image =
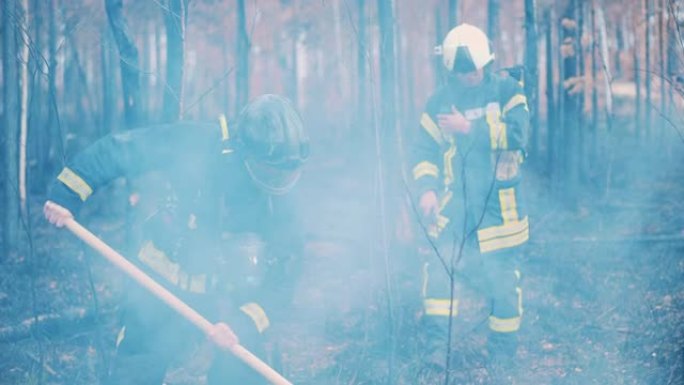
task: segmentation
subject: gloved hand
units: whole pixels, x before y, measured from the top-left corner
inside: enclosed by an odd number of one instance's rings
[[[236,345],[240,343],[238,338],[231,328],[226,324],[222,322],[217,322],[219,323],[214,324],[212,329],[207,336],[211,341],[223,350],[227,350]]]
[[[66,221],[73,218],[73,214],[67,209],[49,200],[44,203],[43,211],[45,218],[52,224],[58,227],[63,227]]]
[[[451,113],[447,114],[437,114],[439,128],[440,127],[446,134],[455,134],[453,133],[467,134],[470,132],[471,126],[471,122],[465,118],[465,116],[461,113],[453,106],[451,108]]]
[[[429,219],[434,219],[439,209],[439,201],[436,192],[433,190],[429,190],[422,194],[419,200],[419,207],[424,218]]]

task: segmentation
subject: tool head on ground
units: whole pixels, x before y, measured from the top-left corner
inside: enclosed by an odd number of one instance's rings
[[[279,95],[267,94],[258,97],[251,101],[240,113],[237,119],[237,143],[242,153],[247,170],[250,176],[259,187],[270,194],[283,194],[289,191],[296,183],[300,175],[302,166],[309,157],[309,138],[305,131],[302,119],[290,101]]]

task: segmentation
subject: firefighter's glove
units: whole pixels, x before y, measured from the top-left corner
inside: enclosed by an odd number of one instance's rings
[[[502,182],[508,182],[516,180],[520,173],[520,166],[523,160],[521,152],[517,150],[513,151],[503,151],[496,154],[495,162],[496,166],[496,180]]]
[[[439,210],[439,201],[436,192],[433,190],[428,190],[421,195],[419,199],[419,206],[423,219],[433,222]]]
[[[73,218],[73,214],[67,209],[53,202],[48,200],[44,205],[43,210],[44,215],[47,220],[52,224],[58,227],[63,227],[66,221]]]
[[[215,345],[224,350],[228,350],[238,344],[239,344],[239,340],[237,336],[230,327],[226,324],[222,322],[217,322],[219,323],[214,324],[207,336]]]

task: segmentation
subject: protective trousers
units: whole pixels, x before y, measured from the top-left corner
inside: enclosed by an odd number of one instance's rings
[[[159,300],[135,287],[129,294],[129,299],[123,310],[123,326],[117,338],[117,351],[106,383],[110,385],[146,385],[163,384],[168,366],[185,353],[194,347],[206,337],[192,325]],[[263,377],[228,352],[222,352],[217,349],[207,375],[208,385],[229,384],[265,384]],[[238,314],[235,318],[228,317],[225,321],[237,332],[241,345],[263,359],[265,355],[263,336],[252,326],[242,324],[251,322]],[[201,296],[195,295],[190,300],[183,298],[211,320],[212,306],[206,295]]]
[[[514,357],[517,346],[517,333],[520,327],[523,312],[522,291],[520,284],[521,274],[517,267],[521,246],[528,238],[527,216],[520,218],[518,211],[512,214],[511,207],[515,208],[516,195],[514,189],[501,189],[498,199],[493,199],[479,209],[472,209],[470,218],[462,215],[458,220],[454,214],[454,205],[444,204],[443,209],[437,216],[437,223],[429,233],[434,235],[427,238],[440,252],[439,258],[427,241],[421,248],[423,260],[422,282],[423,320],[429,341],[440,352],[445,352],[450,313],[453,318],[459,316],[459,302],[464,294],[455,288],[466,287],[485,296],[491,305],[488,321],[489,332],[487,346],[491,359]],[[453,287],[448,272],[453,261],[459,258],[461,252],[459,263],[453,267],[455,281]],[[465,238],[463,251],[459,252],[462,239]],[[468,225],[463,226],[463,219]]]

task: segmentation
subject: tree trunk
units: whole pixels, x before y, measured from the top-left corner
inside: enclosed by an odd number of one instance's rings
[[[683,42],[680,30],[684,30],[684,24],[680,29],[678,26],[678,21],[675,12],[674,5],[668,1],[668,36],[667,59],[667,75],[669,80],[668,105],[668,115],[672,116],[675,111],[674,106],[674,98],[676,90],[677,78],[682,72],[682,65],[681,58]]]
[[[487,9],[488,9],[487,18],[487,33],[488,37],[492,43],[494,52],[498,52],[499,46],[500,46],[499,42],[500,28],[499,24],[500,2],[499,0],[488,0],[488,4]]]
[[[20,208],[23,219],[27,220],[27,149],[28,127],[29,78],[28,73],[29,49],[29,38],[28,34],[29,28],[28,22],[29,18],[29,4],[28,0],[22,0],[20,8],[17,13],[19,25],[18,27],[19,37],[18,41],[20,56],[20,117],[19,124],[20,128],[19,143],[19,168],[18,183]]]
[[[19,108],[18,53],[16,41],[16,33],[20,30],[14,21],[18,11],[16,0],[5,0],[2,27],[3,42],[2,46],[3,50],[2,60],[3,66],[3,101],[4,105],[2,139],[2,168],[3,198],[2,202],[3,240],[3,248],[2,259],[6,258],[11,254],[18,252],[19,246],[19,234],[20,202],[18,184],[19,180],[18,165]]]
[[[535,157],[538,153],[539,120],[538,81],[539,74],[538,65],[538,39],[536,9],[536,0],[525,0],[525,22],[526,36],[525,67],[526,69],[524,79],[525,91],[530,111],[531,132],[530,141],[530,152]]]
[[[358,83],[357,94],[357,123],[356,125],[361,132],[358,133],[360,138],[367,138],[369,137],[361,127],[367,127],[367,110],[369,98],[367,96],[367,77],[366,73],[367,67],[367,61],[366,57],[367,53],[366,13],[366,0],[356,0],[357,10],[357,23],[358,27],[357,40],[357,79]]]
[[[42,167],[45,163],[43,159],[49,153],[45,150],[46,134],[44,115],[45,96],[43,84],[45,71],[44,60],[44,48],[43,17],[44,13],[41,0],[33,0],[30,6],[32,10],[31,15],[32,19],[31,23],[32,39],[35,54],[29,58],[30,86],[31,91],[28,134],[28,142],[27,157],[29,161],[29,165],[34,164],[29,169],[30,178],[28,178],[28,188],[30,192],[44,192],[47,173]]]
[[[642,97],[641,92],[641,77],[640,62],[638,52],[638,37],[635,33],[634,40],[633,52],[634,80],[636,92],[635,99],[635,134],[639,136],[643,135],[642,126],[642,105],[641,101]]]
[[[237,0],[237,34],[236,57],[237,66],[236,71],[236,94],[235,92],[236,114],[243,108],[247,101],[249,96],[249,59],[250,43],[246,28],[245,0]]]
[[[396,53],[394,9],[394,1],[378,0],[378,15],[380,27],[380,45],[379,49],[380,57],[380,75],[381,121],[382,142],[385,147],[385,155],[386,165],[393,164],[397,161],[396,111],[397,100],[396,87]]]
[[[164,18],[167,38],[166,79],[166,84],[164,91],[162,121],[168,123],[176,121],[181,118],[181,114],[183,94],[184,41],[185,39],[185,7],[182,3],[182,0],[168,0]]]
[[[552,176],[554,167],[557,163],[556,154],[556,137],[558,130],[556,116],[555,99],[554,74],[554,52],[552,20],[550,7],[547,7],[544,11],[545,35],[546,67],[546,84],[547,118],[547,172]]]
[[[568,4],[561,22],[561,47],[562,87],[560,87],[561,97],[561,147],[563,151],[563,166],[561,172],[565,180],[563,191],[568,199],[574,200],[574,190],[578,180],[576,156],[578,150],[577,133],[579,128],[577,115],[580,107],[578,96],[570,93],[568,83],[578,79],[578,52],[581,48],[581,44],[577,40],[577,33],[578,27],[577,18],[578,0],[573,0]]]
[[[597,153],[597,145],[598,137],[597,137],[599,117],[598,106],[597,78],[598,72],[598,62],[596,53],[597,49],[598,34],[596,24],[596,7],[595,0],[592,0],[590,13],[591,17],[590,21],[591,25],[591,46],[590,50],[591,64],[591,82],[592,86],[591,93],[591,120],[589,145],[590,150],[588,156],[589,164],[598,164]]]
[[[600,45],[603,73],[605,93],[605,114],[607,130],[610,134],[612,130],[612,126],[613,100],[611,83],[613,78],[610,68],[609,55],[608,35],[606,25],[605,16],[601,7],[596,9],[597,15],[598,29],[600,37]]]
[[[662,141],[665,128],[665,117],[667,117],[666,104],[666,62],[665,47],[666,33],[664,19],[666,8],[666,0],[660,0],[660,3],[658,13],[658,52],[659,74],[658,73],[660,89],[660,114],[664,116],[658,119],[659,123],[658,135],[661,141]]]
[[[109,65],[113,62],[110,58],[114,55],[111,48],[111,33],[108,27],[104,27],[101,31],[101,68],[102,90],[102,123],[101,128],[98,134],[102,136],[113,131],[115,125],[116,103],[115,91],[116,89],[115,83],[114,68]]]
[[[440,48],[446,33],[442,25],[442,17],[441,7],[435,6],[434,12],[435,26],[435,46]],[[441,55],[434,54],[433,57],[433,67],[435,83],[435,88],[439,88],[444,82],[443,75],[444,73],[442,61],[443,62]]]
[[[621,53],[625,51],[625,42],[624,31],[625,27],[624,22],[624,18],[620,18],[619,22],[617,22],[615,26],[616,30],[616,40],[615,44],[616,44],[614,60],[615,64],[615,75],[619,78],[623,76],[623,72],[621,60]]]
[[[458,22],[458,1],[456,0],[449,0],[448,5],[448,24],[447,29],[450,29],[456,26]]]
[[[123,87],[125,124],[127,129],[135,127],[141,123],[139,110],[140,106],[140,85],[139,56],[137,48],[132,38],[125,18],[123,12],[123,0],[105,0],[105,6],[110,26],[118,48],[120,59],[121,75],[121,79]]]
[[[653,0],[645,0],[646,6],[646,17],[645,40],[644,72],[645,94],[645,112],[644,123],[645,135],[650,138],[652,134],[652,98],[651,91],[652,85],[651,62],[651,44],[652,34],[651,21],[653,13]]]
[[[142,53],[141,57],[143,74],[140,80],[141,82],[141,102],[139,110],[141,116],[141,120],[145,122],[149,122],[152,120],[150,112],[150,99],[152,98],[151,87],[151,79],[154,73],[151,67],[152,49],[152,38],[153,22],[149,21],[144,23],[143,27],[142,46]]]
[[[64,164],[65,156],[64,147],[61,134],[60,117],[58,109],[58,93],[56,85],[58,67],[57,63],[58,49],[58,32],[56,17],[56,13],[59,6],[58,0],[49,0],[48,15],[48,52],[49,56],[48,75],[48,97],[49,101],[48,126],[48,134],[49,142],[47,147],[48,153],[44,167],[48,174],[53,174],[58,165]]]
[[[577,106],[575,111],[577,122],[577,129],[574,131],[575,135],[576,150],[571,154],[574,158],[574,163],[575,175],[572,175],[577,182],[585,180],[587,168],[586,159],[586,128],[584,112],[585,102],[585,90],[586,78],[584,48],[582,42],[584,31],[585,0],[577,0],[575,11],[576,18],[578,22],[575,38],[577,50],[577,71],[579,80],[582,84],[581,91],[576,94]]]
[[[386,294],[388,314],[388,335],[390,342],[388,360],[388,383],[395,383],[394,374],[396,346],[395,324],[392,283],[389,274],[391,270],[387,229],[389,225],[388,219],[394,216],[387,212],[389,207],[394,207],[386,195],[386,191],[394,191],[392,187],[397,177],[401,175],[401,164],[398,158],[399,133],[396,122],[396,107],[397,103],[396,84],[395,18],[394,13],[395,2],[391,0],[377,0],[377,7],[380,37],[379,41],[380,87],[380,103],[381,110],[379,130],[380,134],[375,136],[379,140],[378,147],[380,149],[378,161],[380,165],[378,179],[380,181],[378,194],[382,197],[380,204],[380,224],[379,228],[383,229],[381,236],[385,271]]]

